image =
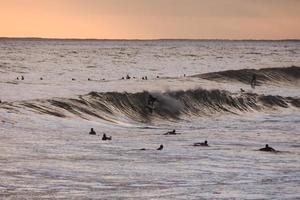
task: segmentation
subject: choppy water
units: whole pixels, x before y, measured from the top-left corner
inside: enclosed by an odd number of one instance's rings
[[[299,199],[300,177],[300,67],[300,41],[122,41],[30,40],[0,39],[0,133],[0,199]],[[267,143],[281,152],[274,153],[256,151]],[[158,99],[152,112],[147,106],[149,94]],[[193,143],[207,140],[211,147],[194,147]],[[257,85],[254,89],[250,87],[250,81],[253,74],[257,74]],[[162,134],[174,128],[182,134],[166,136]],[[101,137],[104,132],[113,137],[113,141],[102,141]],[[92,126],[97,132],[97,136],[87,135]],[[161,143],[165,148],[161,151],[155,150]],[[127,74],[133,78],[129,80],[122,80]],[[146,75],[148,80],[141,80]]]

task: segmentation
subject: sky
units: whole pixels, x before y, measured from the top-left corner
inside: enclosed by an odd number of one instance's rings
[[[0,0],[0,37],[35,37],[58,38],[87,38],[110,39],[160,39],[164,38],[177,39],[300,39],[300,0]]]

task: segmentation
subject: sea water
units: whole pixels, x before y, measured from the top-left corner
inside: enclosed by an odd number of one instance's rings
[[[145,41],[15,39],[1,38],[0,43],[0,127],[0,199],[300,199],[300,193],[300,89],[300,41],[239,41],[165,40]],[[257,151],[268,144],[279,151],[275,153]],[[150,94],[159,100],[153,104],[153,109],[148,108],[147,101]],[[252,74],[257,74],[257,86],[251,89],[250,83]],[[193,143],[207,141],[210,147],[194,147]],[[112,137],[112,141],[101,141],[103,132]],[[163,134],[174,129],[181,134],[175,135]],[[96,136],[88,134],[92,127],[97,132]],[[156,150],[161,143],[165,148],[160,151]],[[127,74],[132,78],[126,80]]]

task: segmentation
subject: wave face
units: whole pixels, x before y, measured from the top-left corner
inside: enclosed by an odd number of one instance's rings
[[[80,96],[76,99],[68,99],[58,98],[46,100],[36,100],[10,103],[16,108],[24,108],[41,114],[45,114],[60,117],[78,117],[89,120],[100,119],[114,123],[129,122],[136,122],[149,123],[158,120],[169,120],[173,121],[192,116],[209,116],[228,113],[235,114],[240,114],[244,112],[263,111],[268,111],[283,108],[300,108],[300,98],[265,95],[261,95],[250,93],[235,94],[222,90],[212,90],[196,89],[198,90],[179,91],[160,93],[152,93],[150,94],[159,100],[155,102],[153,111],[147,105],[150,93],[145,91],[138,93],[119,93],[115,92],[101,93],[92,92],[84,96]]]
[[[209,80],[218,81],[236,81],[241,82],[247,84],[249,84],[252,78],[253,74],[256,74],[257,78],[257,81],[258,85],[267,82],[299,82],[300,76],[300,67],[292,66],[291,67],[281,68],[265,68],[257,70],[255,69],[250,69],[232,70],[202,74],[193,76]]]

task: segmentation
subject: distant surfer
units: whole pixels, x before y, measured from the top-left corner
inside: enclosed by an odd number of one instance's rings
[[[246,91],[242,88],[240,88],[240,92],[243,93]]]
[[[264,148],[258,149],[261,151],[275,152],[276,152],[276,150],[268,145],[267,143]]]
[[[208,147],[209,146],[207,140],[203,141],[205,142],[199,143],[194,143],[193,147],[194,146],[204,146]]]
[[[96,135],[96,133],[92,127],[89,133],[91,135]]]
[[[110,137],[106,136],[105,132],[102,137],[103,142],[104,141],[113,139],[112,138],[110,135]]]
[[[177,135],[181,133],[177,133],[175,129],[174,130],[166,132],[166,133],[163,134],[165,135]]]
[[[158,150],[162,150],[163,149],[163,145],[162,144],[156,149]]]
[[[131,78],[127,73],[126,80],[127,78],[127,80]]]
[[[21,80],[24,80],[24,76],[21,76]]]
[[[251,83],[251,87],[254,89],[256,85],[257,79],[256,74],[253,74],[252,76]]]

